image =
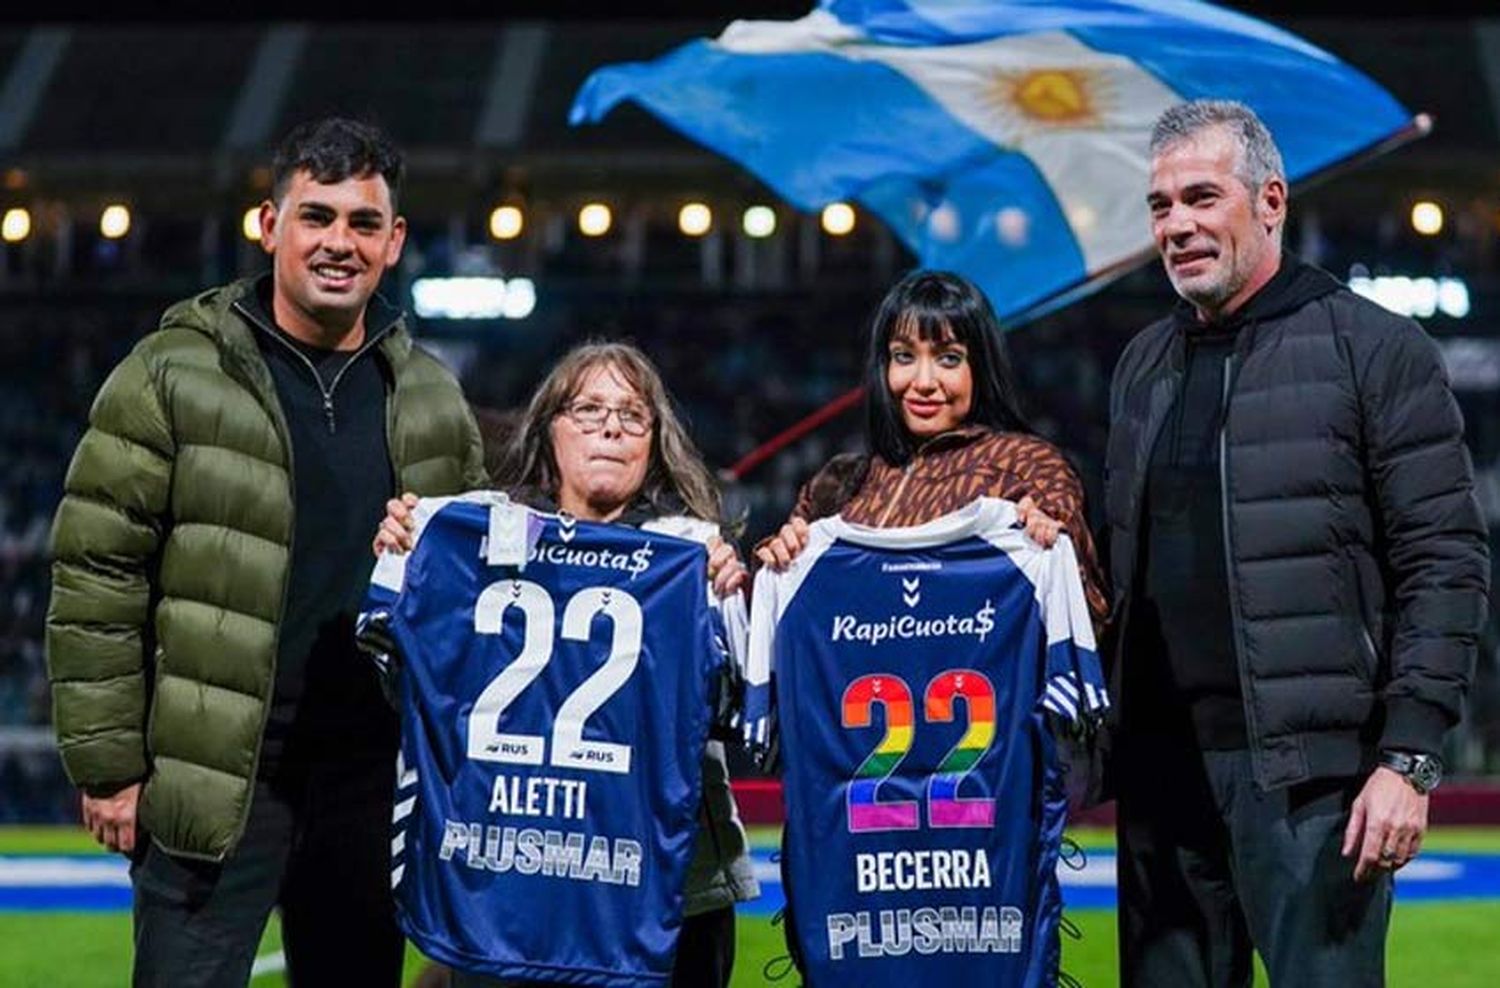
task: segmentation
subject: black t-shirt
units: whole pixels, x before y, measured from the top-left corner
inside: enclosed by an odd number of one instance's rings
[[[386,432],[387,370],[371,342],[356,351],[325,350],[300,342],[274,326],[263,305],[257,339],[271,373],[286,420],[291,447],[295,519],[285,610],[279,633],[275,689],[261,754],[260,775],[271,778],[286,765],[330,754],[394,752],[398,735],[397,720],[380,691],[373,665],[355,646],[354,623],[374,564],[371,543],[395,483]]]
[[[1156,628],[1140,628],[1141,634],[1160,633],[1152,645],[1137,652],[1144,660],[1139,691],[1152,699],[1143,702],[1160,728],[1169,726],[1186,712],[1199,745],[1209,749],[1242,748],[1247,742],[1239,668],[1233,641],[1226,564],[1220,454],[1226,366],[1234,346],[1234,331],[1208,329],[1188,333],[1182,387],[1153,447],[1145,493],[1143,574],[1140,617],[1159,622]]]

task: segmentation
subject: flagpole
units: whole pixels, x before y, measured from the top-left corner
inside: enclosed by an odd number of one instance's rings
[[[1302,191],[1346,174],[1350,171],[1398,148],[1429,135],[1433,128],[1433,117],[1426,112],[1416,114],[1407,125],[1393,134],[1347,156],[1302,179],[1294,185],[1294,191]]]

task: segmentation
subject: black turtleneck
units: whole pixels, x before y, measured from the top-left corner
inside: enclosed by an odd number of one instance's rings
[[[1234,326],[1194,326],[1186,332],[1183,377],[1177,400],[1161,430],[1151,456],[1145,493],[1142,607],[1155,610],[1161,632],[1160,655],[1164,661],[1154,671],[1162,678],[1149,692],[1178,711],[1187,710],[1200,747],[1214,749],[1245,747],[1246,733],[1229,606],[1219,465],[1227,367],[1238,335]]]
[[[1152,450],[1146,479],[1137,596],[1130,621],[1131,653],[1143,659],[1128,665],[1132,731],[1178,738],[1188,730],[1202,749],[1242,749],[1248,742],[1238,661],[1233,638],[1221,466],[1222,437],[1236,362],[1253,349],[1259,324],[1294,311],[1339,287],[1330,275],[1287,254],[1273,278],[1232,314],[1214,322],[1202,323],[1189,303],[1180,302],[1171,316],[1183,343],[1180,386]]]
[[[1289,257],[1271,280],[1235,312],[1214,322],[1201,322],[1187,302],[1179,305],[1173,316],[1184,341],[1182,377],[1177,396],[1152,450],[1145,490],[1141,609],[1146,633],[1159,632],[1159,638],[1140,651],[1162,659],[1137,670],[1148,679],[1139,692],[1159,700],[1160,725],[1166,727],[1186,714],[1200,748],[1218,750],[1246,747],[1247,736],[1239,668],[1234,645],[1226,561],[1225,522],[1220,466],[1221,438],[1228,401],[1232,360],[1241,333],[1252,332],[1256,319],[1301,297],[1296,285],[1304,266]]]
[[[367,343],[356,351],[329,350],[305,344],[275,325],[264,280],[259,297],[247,306],[256,323],[256,338],[276,388],[290,439],[295,509],[291,562],[285,609],[279,630],[276,683],[262,748],[260,775],[269,779],[287,768],[326,754],[393,754],[399,729],[368,658],[356,650],[354,624],[374,561],[370,545],[394,486],[393,468],[386,439],[386,371],[373,345],[394,320],[396,313],[373,306],[367,312]]]

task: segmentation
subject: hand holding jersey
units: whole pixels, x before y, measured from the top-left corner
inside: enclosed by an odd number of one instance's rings
[[[763,541],[755,553],[760,562],[778,572],[787,568],[806,546],[808,535],[808,522],[795,514],[778,532]],[[1025,530],[1027,536],[1044,548],[1050,548],[1063,531],[1062,524],[1040,508],[1029,494],[1016,502],[1017,523]]]
[[[400,499],[393,498],[387,502],[387,513],[373,541],[372,548],[377,557],[386,551],[399,552],[408,551],[412,548],[415,523],[411,513],[420,498],[415,494],[407,491]],[[748,572],[732,546],[716,533],[709,537],[706,544],[709,551],[708,575],[717,596],[724,599],[741,590],[748,580]]]
[[[811,986],[933,984],[945,977],[1024,986],[1052,984],[1059,960],[1056,933],[1061,903],[1054,870],[1067,802],[1046,714],[1072,721],[1094,721],[1108,705],[1075,557],[1066,537],[1044,552],[1018,528],[1015,504],[983,497],[966,508],[915,528],[873,529],[829,518],[810,525],[805,549],[784,573],[761,570],[754,590],[745,733],[752,743],[781,745],[787,813],[784,866],[789,904],[788,938]]]
[[[708,591],[706,537],[711,523],[669,518],[637,529],[527,511],[490,492],[418,503],[412,552],[382,554],[361,623],[366,642],[396,645],[404,659],[399,675],[403,736],[392,875],[402,927],[424,952],[454,966],[499,977],[562,980],[580,985],[666,985],[682,916],[682,887],[698,826],[700,760],[708,737],[716,681],[747,624],[741,596],[719,604]]]

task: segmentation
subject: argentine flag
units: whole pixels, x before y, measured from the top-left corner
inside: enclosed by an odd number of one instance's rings
[[[1278,141],[1291,182],[1420,132],[1410,113],[1370,78],[1294,35],[1230,10],[1191,0],[827,0],[800,21],[734,21],[717,39],[692,42],[652,62],[606,66],[589,76],[572,106],[571,123],[597,122],[622,100],[634,100],[679,131],[748,168],[794,206],[811,211],[838,200],[855,200],[882,218],[925,267],[958,270],[983,287],[1001,316],[1013,322],[1037,314],[1151,257],[1147,206],[1149,129],[1164,108],[1188,98],[1238,99],[1256,110]]]

